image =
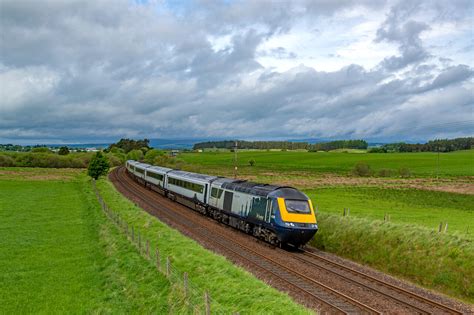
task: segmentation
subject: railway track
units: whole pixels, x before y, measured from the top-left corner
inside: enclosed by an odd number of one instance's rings
[[[355,283],[360,286],[385,296],[399,303],[412,309],[419,314],[437,314],[441,313],[452,314],[464,314],[453,308],[400,287],[339,263],[329,259],[311,251],[303,250],[302,254],[298,254],[294,255],[295,258],[305,263],[344,279],[351,282]]]
[[[345,294],[315,279],[312,275],[299,272],[269,256],[262,253],[226,235],[215,230],[211,231],[196,220],[192,220],[193,215],[201,216],[190,210],[183,211],[184,206],[179,205],[165,198],[153,191],[146,189],[127,175],[124,168],[119,168],[110,174],[111,178],[118,189],[136,201],[151,214],[158,217],[167,223],[182,230],[196,238],[203,240],[207,245],[222,252],[238,261],[251,265],[284,284],[312,299],[311,305],[317,304],[320,312],[351,314],[375,314],[380,313],[376,309]],[[462,314],[456,310],[383,281],[308,251],[302,253],[291,253],[292,258],[351,283],[352,284],[384,296],[418,314],[439,313]]]

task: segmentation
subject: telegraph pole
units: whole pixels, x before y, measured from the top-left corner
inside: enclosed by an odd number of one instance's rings
[[[234,146],[234,178],[237,179],[237,151],[238,143],[236,139]]]

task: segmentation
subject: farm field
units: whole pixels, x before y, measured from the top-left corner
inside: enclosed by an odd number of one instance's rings
[[[149,312],[166,312],[168,308],[169,283],[166,278],[156,273],[132,248],[126,241],[119,236],[115,228],[101,214],[84,176],[73,170],[23,169],[0,169],[0,253],[0,268],[2,272],[0,276],[0,313],[75,313],[136,311]]]
[[[401,189],[370,187],[329,187],[304,190],[318,207],[320,212],[338,215],[342,215],[344,208],[350,208],[350,216],[365,218],[372,220],[383,220],[385,215],[389,213],[391,223],[416,224],[434,230],[438,230],[440,222],[448,223],[448,233],[455,233],[464,237],[474,238],[474,195],[458,194],[443,192],[412,189]]]
[[[146,260],[118,229],[103,214],[92,190],[89,179],[82,171],[61,169],[0,168],[0,271],[0,301],[0,313],[182,313],[188,313],[189,307],[184,301],[182,290],[157,271],[153,261]],[[96,184],[107,203],[119,212],[122,218],[126,220],[154,244],[159,244],[161,253],[172,256],[174,268],[188,271],[191,284],[210,290],[215,306],[230,313],[236,310],[246,313],[273,312],[278,313],[309,314],[305,308],[293,302],[288,296],[273,289],[223,258],[212,253],[149,215],[126,199],[104,178]],[[202,294],[198,302],[202,303]]]
[[[388,154],[366,153],[315,152],[287,151],[240,151],[238,155],[238,161],[239,173],[249,175],[267,172],[302,172],[314,174],[329,173],[341,174],[345,175],[350,173],[356,163],[365,162],[375,171],[386,169],[397,171],[401,168],[408,168],[412,175],[423,177],[434,177],[437,172],[437,153],[428,152],[418,153],[392,153]],[[447,153],[440,153],[439,175],[444,177],[459,176],[474,176],[474,150],[466,150]],[[181,154],[180,158],[190,164],[198,165],[204,169],[226,172],[232,174],[234,153],[228,152],[203,152],[201,153],[189,153]],[[250,160],[254,160],[255,164],[252,168],[248,165]]]

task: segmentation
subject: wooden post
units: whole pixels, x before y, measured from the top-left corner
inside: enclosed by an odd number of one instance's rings
[[[184,272],[183,275],[184,292],[185,298],[189,297],[188,296],[188,273],[186,272]]]
[[[448,229],[448,223],[447,222],[445,223],[444,232],[446,233]]]
[[[141,255],[141,239],[140,232],[137,232],[138,236],[138,246],[139,252]]]
[[[150,258],[149,245],[149,241],[147,239],[146,244],[146,255],[149,260]]]
[[[159,272],[160,270],[161,272],[161,265],[160,258],[159,249],[156,249],[156,266]]]
[[[208,292],[209,291],[205,291],[204,295],[205,307],[205,313],[206,315],[210,315],[211,314],[210,301],[210,296]]]
[[[170,266],[171,268],[170,258],[171,257],[167,256],[166,261],[166,276],[169,277],[170,275]]]
[[[343,216],[346,216],[346,208],[344,208],[343,212]]]
[[[443,223],[441,222],[440,221],[438,232],[441,232],[442,231],[442,227]]]
[[[351,215],[350,214],[350,208],[347,208],[347,216]]]

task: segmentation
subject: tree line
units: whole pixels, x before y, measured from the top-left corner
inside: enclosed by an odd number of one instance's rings
[[[403,152],[449,152],[461,150],[468,150],[474,147],[474,137],[463,137],[465,138],[445,139],[438,139],[429,141],[424,144],[416,143],[418,144],[411,144],[402,142],[398,143],[385,144],[380,147],[376,148],[372,148],[369,152],[374,153],[380,153]]]
[[[338,149],[367,149],[368,143],[363,140],[343,140],[310,144],[312,143],[304,142],[278,141],[246,141],[238,140],[236,141],[228,140],[222,141],[214,141],[202,142],[194,144],[193,149],[195,150],[212,148],[223,149],[233,149],[237,141],[237,149],[253,149],[266,150],[270,149],[293,150],[299,150],[299,149],[311,151],[328,151]]]

